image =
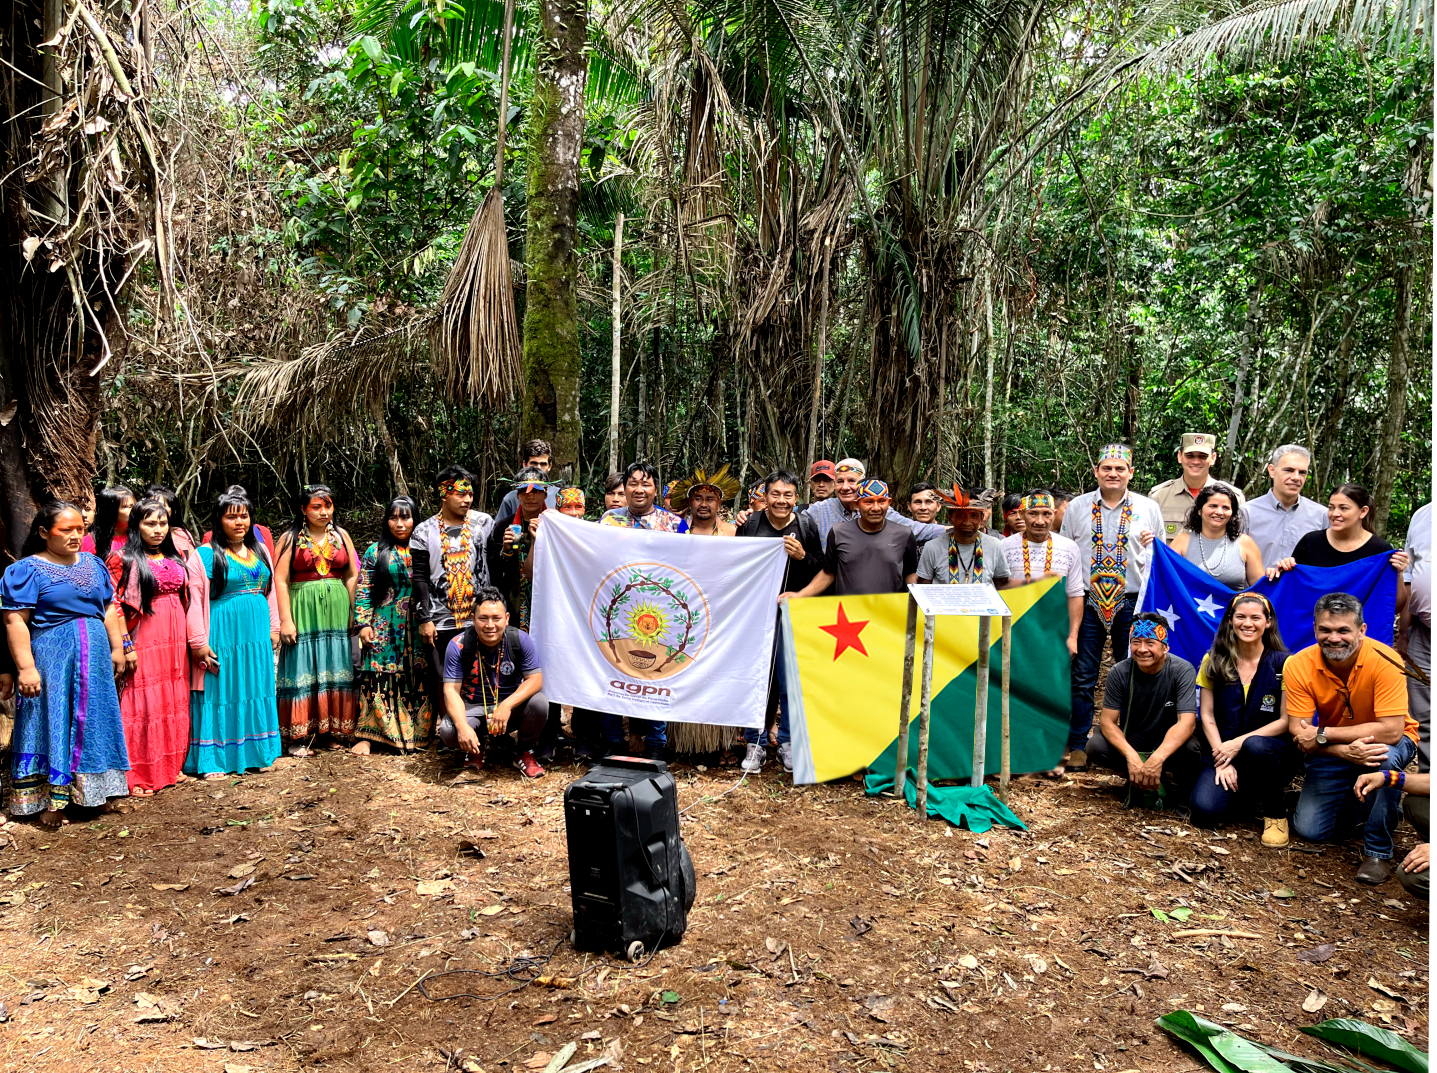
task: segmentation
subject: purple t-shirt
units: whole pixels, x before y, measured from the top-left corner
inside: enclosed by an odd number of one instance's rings
[[[491,648],[475,638],[473,645],[473,658],[469,667],[463,667],[462,647],[468,629],[452,639],[446,651],[443,680],[461,684],[461,694],[467,702],[491,705],[503,701],[516,691],[524,678],[542,671],[536,647],[528,634],[522,631],[509,631],[511,660],[506,657],[504,642]]]

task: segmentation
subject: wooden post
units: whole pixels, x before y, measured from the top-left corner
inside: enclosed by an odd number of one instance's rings
[[[622,211],[616,216],[612,265],[612,343],[609,440],[609,473],[617,472],[619,468],[619,443],[622,396],[621,373],[621,328],[622,258],[623,233],[625,218]]]
[[[990,618],[985,615],[979,618],[978,630],[977,677],[975,710],[974,746],[972,759],[973,769],[970,785],[975,788],[983,786],[986,763],[986,724],[987,704],[990,670],[990,653],[991,627]]]
[[[927,773],[935,626],[935,616],[925,615],[925,637],[921,683],[918,768],[916,774],[916,810],[919,820],[926,820],[926,807],[928,786]]]
[[[907,608],[904,668],[901,695],[895,782],[895,793],[900,801],[905,799],[906,772],[908,749],[909,716],[912,694],[912,676],[914,660],[917,610],[917,604],[910,593]]]
[[[1010,739],[1010,689],[1011,667],[1011,617],[1005,616],[1002,620],[1001,647],[1002,668],[1001,673],[1001,749],[1000,798],[1006,805],[1011,774]]]

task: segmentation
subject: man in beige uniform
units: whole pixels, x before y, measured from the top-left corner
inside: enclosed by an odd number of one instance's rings
[[[1162,511],[1164,522],[1163,538],[1169,545],[1184,527],[1184,523],[1196,497],[1203,487],[1216,482],[1209,472],[1216,458],[1216,438],[1206,433],[1186,433],[1182,437],[1178,458],[1183,470],[1182,476],[1159,484],[1150,491],[1149,497],[1158,503]],[[1246,501],[1239,490],[1237,509],[1241,511]]]

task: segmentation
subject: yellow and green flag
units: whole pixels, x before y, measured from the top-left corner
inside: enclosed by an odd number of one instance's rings
[[[879,783],[891,785],[895,771],[908,596],[904,593],[866,596],[822,597],[785,601],[783,641],[795,783],[815,783],[840,778],[868,768]],[[1067,602],[1062,579],[1047,579],[1000,592],[1012,612],[1010,723],[1012,772],[1048,771],[1060,762],[1068,732],[1070,705]],[[962,780],[971,777],[977,670],[978,620],[972,617],[940,617],[936,621],[928,763],[929,781]],[[991,632],[991,661],[985,774],[999,772],[1001,723],[1001,629],[995,620]],[[908,761],[911,768],[917,762],[923,627],[920,614],[915,652]]]

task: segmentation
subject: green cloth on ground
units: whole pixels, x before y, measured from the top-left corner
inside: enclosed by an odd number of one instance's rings
[[[1005,805],[1001,802],[988,786],[936,786],[929,784],[926,808],[928,817],[940,817],[959,827],[965,826],[974,833],[986,833],[995,823],[1016,829],[1027,830],[1026,825]],[[892,772],[870,770],[865,779],[866,794],[875,795],[893,791],[894,777]],[[909,806],[916,808],[917,790],[916,773],[910,768],[904,787],[905,795]]]

